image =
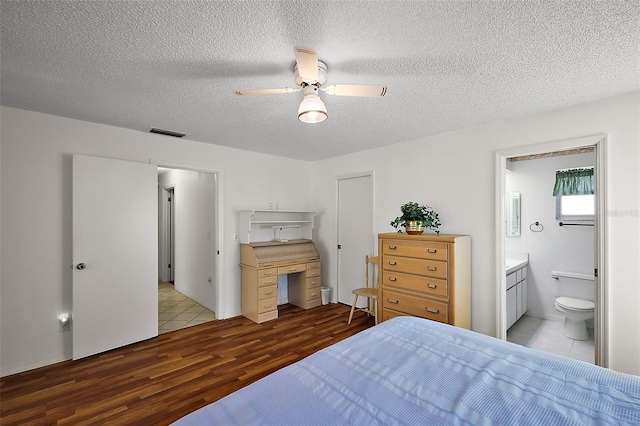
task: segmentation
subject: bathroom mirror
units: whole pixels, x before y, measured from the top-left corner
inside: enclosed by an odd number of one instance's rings
[[[519,192],[511,192],[506,194],[506,236],[520,236],[521,218],[521,201]]]

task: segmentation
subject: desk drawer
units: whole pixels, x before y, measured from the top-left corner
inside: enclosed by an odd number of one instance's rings
[[[319,275],[321,268],[321,262],[319,261],[317,262],[315,262],[307,263],[307,273],[310,274],[312,270],[313,272],[314,270],[314,276],[316,270]]]
[[[259,314],[270,311],[275,310],[277,310],[277,296],[261,300],[258,301],[258,312]]]
[[[278,272],[277,268],[270,268],[266,269],[259,269],[258,272],[258,278],[270,277],[277,276]]]
[[[277,285],[278,280],[277,275],[273,275],[275,276],[271,276],[260,278],[258,278],[258,287]]]
[[[303,263],[302,264],[298,264],[287,266],[279,267],[277,268],[278,274],[279,275],[284,275],[294,273],[301,272],[306,270],[306,265],[307,264]]]
[[[446,323],[448,322],[448,304],[427,299],[420,298],[391,291],[383,290],[383,309],[390,309],[388,308],[412,315]]]
[[[309,277],[313,277],[320,276],[321,274],[321,269],[319,268],[313,269],[309,269],[307,266],[306,276]]]
[[[445,279],[435,278],[413,275],[405,274],[393,271],[387,271],[383,271],[382,285],[386,287],[393,287],[405,290],[425,293],[433,296],[444,297],[448,297],[448,281]]]
[[[309,301],[310,301],[314,299],[320,299],[321,297],[321,292],[320,287],[316,287],[318,288],[307,289],[306,299]]]
[[[275,296],[276,298],[277,296],[277,285],[271,285],[267,286],[261,287],[258,290],[258,299],[261,300],[271,298]]]
[[[306,283],[306,288],[317,288],[321,287],[321,277],[319,276],[314,276],[316,277],[307,278]]]
[[[392,240],[384,240],[383,247],[383,254],[388,255],[412,257],[427,259],[446,261],[448,260],[448,243],[416,241]]]
[[[385,256],[382,266],[383,270],[400,272],[445,279],[447,278],[447,262],[425,259],[410,258],[395,256]]]

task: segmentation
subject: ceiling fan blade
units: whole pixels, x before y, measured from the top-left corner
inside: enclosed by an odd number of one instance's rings
[[[340,96],[372,97],[381,97],[385,96],[387,92],[387,86],[367,85],[357,85],[335,84],[322,89],[320,89],[331,95]]]
[[[296,61],[299,75],[302,81],[311,84],[318,82],[318,61],[316,52],[306,48],[296,47],[295,52]]]
[[[265,89],[251,90],[247,90],[235,91],[235,95],[255,95],[270,94],[274,94],[293,93],[298,91],[302,89],[286,88],[281,89]]]

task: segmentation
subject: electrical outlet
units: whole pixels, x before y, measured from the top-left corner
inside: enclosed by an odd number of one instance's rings
[[[233,234],[233,238],[236,242],[238,239],[238,234],[236,233]]]
[[[65,332],[70,330],[71,326],[71,319],[69,315],[67,314],[63,314],[58,317],[59,323],[59,331],[61,332]]]

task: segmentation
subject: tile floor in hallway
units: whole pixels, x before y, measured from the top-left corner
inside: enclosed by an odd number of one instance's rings
[[[159,282],[158,289],[158,329],[160,334],[204,323],[210,321],[215,320],[215,313],[184,295],[174,289],[174,287],[171,283]]]
[[[593,330],[588,328],[589,339],[584,341],[575,340],[566,337],[562,334],[563,326],[563,322],[542,319],[524,315],[507,331],[507,341],[528,347],[553,353],[591,363],[593,364],[595,359],[594,339]]]

